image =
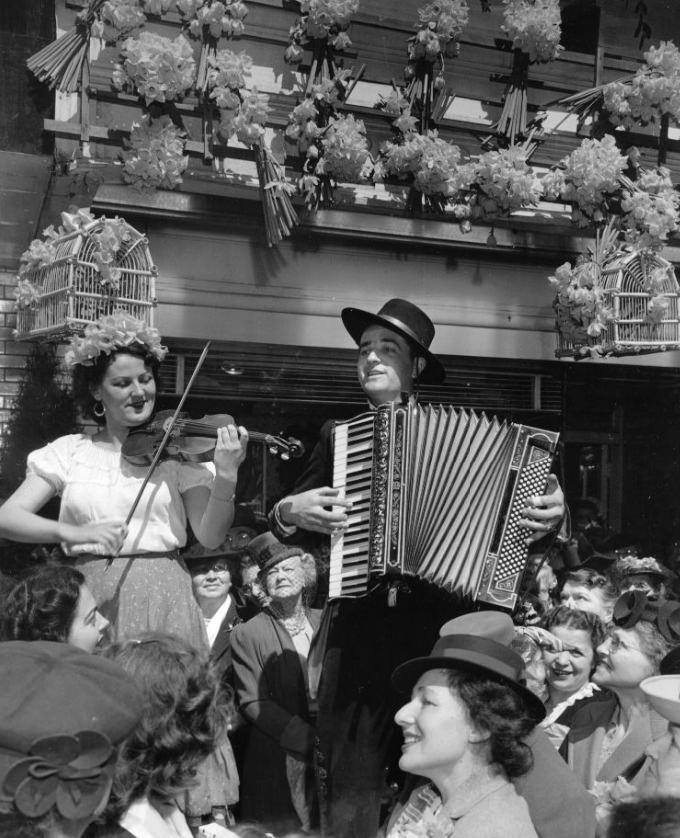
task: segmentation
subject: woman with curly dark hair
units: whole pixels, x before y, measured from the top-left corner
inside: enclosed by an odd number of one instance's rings
[[[177,636],[148,633],[136,639],[114,644],[104,651],[104,655],[116,663],[131,676],[144,696],[144,713],[138,726],[121,747],[110,799],[104,815],[104,824],[89,834],[94,838],[121,838],[126,835],[142,838],[192,838],[192,833],[174,800],[191,786],[198,766],[214,750],[216,738],[223,730],[227,718],[220,704],[219,683],[205,656]]]
[[[4,600],[0,625],[0,637],[4,640],[47,640],[68,643],[87,652],[94,652],[104,638],[109,623],[101,614],[81,572],[69,566],[48,565],[37,570],[16,584],[9,592]]]
[[[543,659],[545,667],[548,696],[546,703],[547,715],[541,724],[555,746],[559,749],[570,728],[574,714],[584,702],[598,699],[599,688],[590,680],[597,664],[596,649],[605,641],[606,627],[595,613],[559,606],[549,611],[540,624],[558,642],[543,646]]]
[[[621,592],[609,576],[591,568],[586,567],[567,572],[562,581],[559,591],[559,603],[565,607],[597,614],[606,625],[611,622],[614,606]]]
[[[523,659],[507,646],[489,637],[445,633],[438,640],[430,656],[407,661],[395,670],[392,677],[395,688],[401,692],[410,692],[411,700],[396,713],[395,721],[402,729],[404,740],[399,767],[406,772],[427,778],[430,782],[414,791],[405,806],[393,814],[386,831],[388,838],[397,838],[419,832],[462,838],[537,838],[527,804],[516,791],[510,780],[526,773],[532,765],[532,750],[524,740],[544,715],[543,703],[523,685]]]

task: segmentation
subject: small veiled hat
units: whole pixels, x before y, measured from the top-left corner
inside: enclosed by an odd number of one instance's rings
[[[264,532],[252,539],[248,546],[247,551],[250,556],[257,562],[261,573],[265,573],[271,568],[288,557],[303,555],[303,549],[298,546],[290,546],[282,543],[270,532]]]

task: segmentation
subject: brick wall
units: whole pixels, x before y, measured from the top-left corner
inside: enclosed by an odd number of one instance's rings
[[[0,445],[3,438],[13,401],[17,394],[19,382],[24,372],[26,357],[30,352],[32,346],[26,342],[18,342],[12,339],[13,332],[16,322],[16,316],[14,312],[14,289],[16,282],[16,275],[6,270],[0,270],[0,430]]]

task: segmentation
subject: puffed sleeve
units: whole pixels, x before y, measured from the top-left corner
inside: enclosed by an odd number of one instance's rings
[[[42,448],[31,452],[27,459],[27,476],[36,475],[42,478],[50,484],[58,495],[62,494],[66,481],[75,446],[81,435],[67,435],[56,440]]]
[[[196,486],[205,486],[209,489],[211,488],[215,477],[215,468],[214,464],[210,462],[204,463],[178,463],[178,487],[181,494]]]

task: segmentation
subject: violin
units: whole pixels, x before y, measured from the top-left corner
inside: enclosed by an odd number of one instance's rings
[[[167,442],[161,454],[161,458],[178,460],[184,462],[206,462],[212,460],[216,444],[218,428],[235,423],[233,417],[227,414],[206,415],[201,420],[193,420],[180,413],[173,425],[174,411],[160,411],[145,425],[130,430],[122,448],[122,455],[129,463],[139,466],[150,466],[170,426],[171,428]],[[305,448],[299,440],[292,438],[284,439],[278,436],[249,431],[249,440],[264,443],[271,454],[285,460],[302,456]]]

